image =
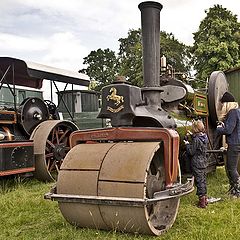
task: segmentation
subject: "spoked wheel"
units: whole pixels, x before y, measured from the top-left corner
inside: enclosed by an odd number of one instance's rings
[[[151,198],[154,192],[165,189],[165,178],[163,162],[163,150],[159,142],[123,142],[120,143],[79,144],[69,151],[62,165],[58,176],[57,189],[57,194],[81,195],[116,198],[141,199]],[[127,206],[123,205],[99,204],[85,204],[78,202],[59,202],[60,209],[64,217],[72,224],[82,227],[112,230],[155,235],[160,235],[173,225],[177,214],[179,203],[179,198],[173,198],[148,205],[136,206],[131,203]]]
[[[52,120],[50,121],[45,121],[38,125],[31,135],[30,139],[34,141],[35,168],[34,176],[38,179],[44,181],[51,181],[56,179],[61,165],[65,156],[70,149],[69,141],[69,137],[72,132],[78,129],[76,125],[71,122],[67,121],[57,120]]]

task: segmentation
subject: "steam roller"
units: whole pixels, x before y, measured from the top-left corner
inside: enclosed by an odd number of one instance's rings
[[[60,210],[65,219],[72,224],[81,227],[155,235],[160,235],[170,228],[175,221],[181,196],[185,195],[193,191],[193,178],[182,184],[179,161],[180,136],[177,131],[177,121],[171,114],[184,99],[191,95],[186,86],[176,79],[160,79],[160,13],[162,5],[156,2],[144,2],[139,5],[142,21],[143,59],[144,87],[140,88],[127,83],[124,77],[119,77],[116,81],[102,89],[102,107],[98,117],[111,119],[111,128],[74,131],[70,136],[70,150],[67,154],[61,166],[56,185],[49,193],[45,194],[45,198],[58,201]]]
[[[14,109],[11,106],[7,107],[2,107],[0,110],[1,115],[0,124],[0,177],[17,174],[30,173],[34,175],[38,180],[46,182],[56,180],[58,172],[66,154],[70,149],[70,143],[69,138],[70,134],[79,128],[72,122],[64,120],[59,120],[59,116],[55,106],[54,112],[42,99],[35,97],[29,97],[24,99],[22,103]],[[55,104],[51,102],[52,108]]]
[[[42,99],[34,97],[30,97],[25,99],[20,105],[18,111],[18,117],[19,127],[32,142],[33,140],[33,152],[35,160],[35,166],[34,176],[38,179],[42,181],[51,181],[56,180],[57,175],[63,160],[70,148],[69,135],[74,131],[79,128],[73,123],[69,121],[63,120],[59,120],[59,116],[57,110],[57,108],[53,102],[47,101],[43,101]]]
[[[74,131],[79,128],[73,123],[69,121],[63,120],[59,120],[59,116],[55,104],[49,101],[43,101],[42,99],[34,97],[30,97],[25,99],[20,105],[18,111],[18,117],[19,127],[32,142],[33,140],[33,152],[35,159],[35,168],[34,175],[38,180],[45,181],[51,181],[56,180],[57,175],[63,160],[70,148],[69,135]],[[49,104],[52,104],[50,109]]]

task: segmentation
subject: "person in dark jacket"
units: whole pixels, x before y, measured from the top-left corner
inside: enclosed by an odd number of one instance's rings
[[[235,197],[240,197],[240,176],[238,170],[238,165],[240,150],[240,109],[238,108],[238,104],[235,100],[231,93],[226,92],[221,99],[222,104],[223,102],[223,107],[226,111],[225,117],[222,123],[217,126],[217,134],[222,135],[226,135],[226,141],[228,146],[227,149],[227,158],[225,166],[226,172],[229,180],[230,188],[229,193]]]
[[[186,151],[189,156],[190,154],[191,161],[191,165],[192,173],[194,177],[197,190],[196,195],[197,195],[199,199],[198,203],[198,207],[203,208],[207,207],[207,189],[206,174],[207,160],[206,155],[208,140],[205,130],[203,122],[200,120],[196,120],[198,121],[193,121],[192,126],[192,140],[190,144],[188,141],[184,141],[186,145]]]

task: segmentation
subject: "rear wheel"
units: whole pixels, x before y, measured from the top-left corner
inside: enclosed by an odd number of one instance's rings
[[[60,167],[67,153],[70,149],[69,137],[72,132],[78,129],[76,125],[71,122],[67,121],[57,120],[52,120],[50,121],[45,121],[38,125],[31,135],[30,139],[34,141],[35,168],[36,169],[34,175],[37,179],[44,181],[49,181],[56,180]]]

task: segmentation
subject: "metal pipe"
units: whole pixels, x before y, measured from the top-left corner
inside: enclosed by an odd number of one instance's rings
[[[163,6],[159,2],[146,1],[148,2],[143,2],[139,4],[138,8],[140,9],[141,13],[142,40],[143,48],[143,69],[144,87],[160,87],[160,12]]]

